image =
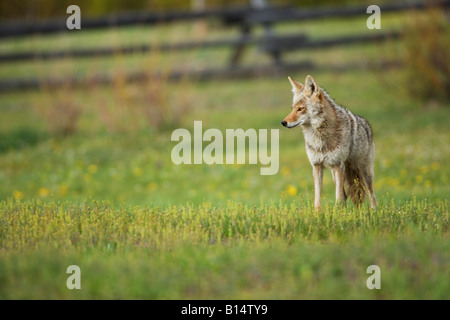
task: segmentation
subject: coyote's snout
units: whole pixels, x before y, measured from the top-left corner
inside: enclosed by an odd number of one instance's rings
[[[336,104],[326,91],[318,86],[312,77],[308,74],[304,85],[288,77],[292,86],[293,100],[291,111],[281,123],[284,127],[291,128],[301,126],[304,134],[306,151],[313,168],[315,191],[315,207],[320,209],[320,203],[323,172],[323,167],[329,167],[332,172],[333,179],[336,185],[336,202],[345,203],[348,195],[356,205],[364,201],[367,192],[370,197],[371,207],[375,208],[377,204],[373,188],[374,170],[374,145],[371,127],[365,119]]]

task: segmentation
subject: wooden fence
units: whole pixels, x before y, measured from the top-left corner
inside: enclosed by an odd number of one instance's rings
[[[282,54],[288,51],[372,42],[396,38],[402,35],[398,32],[377,32],[372,34],[356,35],[317,39],[310,39],[303,33],[284,35],[276,35],[271,30],[272,24],[294,21],[302,22],[308,20],[366,15],[366,7],[359,6],[355,7],[342,7],[305,9],[289,7],[269,7],[256,9],[248,7],[211,10],[201,12],[133,13],[126,13],[115,16],[103,17],[92,19],[82,19],[82,25],[83,31],[93,29],[136,25],[168,23],[185,20],[212,19],[220,19],[226,24],[240,25],[241,34],[234,38],[195,42],[189,41],[172,44],[163,43],[156,46],[152,46],[147,44],[115,48],[99,48],[55,51],[0,53],[0,63],[17,63],[28,60],[45,60],[67,58],[82,58],[108,56],[119,54],[145,53],[156,49],[163,52],[170,51],[190,50],[202,48],[230,47],[232,51],[228,68],[204,70],[200,72],[195,72],[190,75],[200,80],[207,79],[249,76],[259,74],[273,73],[287,69],[311,68],[315,66],[310,62],[304,62],[288,65],[282,62]],[[0,38],[18,37],[67,31],[65,19],[56,19],[35,24],[12,22],[0,24]],[[112,81],[111,77],[104,75],[99,75],[88,80],[84,79],[8,79],[0,80],[0,91],[19,89],[39,88],[43,85],[61,85],[65,84],[80,85],[84,83],[94,83],[105,84]],[[273,65],[246,67],[239,66],[239,62],[243,52],[248,45],[258,45],[263,51],[273,57]],[[386,4],[380,6],[382,13],[413,9],[421,10],[429,6],[429,1],[412,1]],[[262,36],[254,36],[250,34],[255,25],[263,25],[266,31]],[[128,75],[126,79],[133,81],[143,80],[147,76],[137,73]],[[447,8],[450,4],[450,0],[433,1],[432,4]],[[174,71],[169,79],[176,79],[182,76],[182,72]]]

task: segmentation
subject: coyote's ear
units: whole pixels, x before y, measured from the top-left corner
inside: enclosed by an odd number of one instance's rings
[[[297,81],[292,79],[291,77],[288,77],[288,79],[292,86],[292,92],[294,93],[298,92],[303,89],[303,85]]]
[[[304,89],[305,95],[310,96],[316,92],[320,91],[319,90],[319,88],[313,78],[309,75],[308,74],[305,80],[305,91]]]

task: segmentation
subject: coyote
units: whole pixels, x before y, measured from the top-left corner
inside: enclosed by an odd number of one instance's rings
[[[321,207],[320,199],[323,176],[323,170],[325,166],[331,169],[336,188],[336,202],[345,204],[348,194],[356,205],[363,202],[367,192],[369,193],[371,207],[375,208],[377,203],[373,188],[374,170],[374,145],[372,131],[367,120],[336,104],[323,88],[319,87],[312,77],[308,74],[304,85],[288,77],[292,86],[293,98],[292,110],[281,123],[285,127],[290,128],[301,126],[303,130],[305,141],[306,152],[313,168],[313,172],[315,192],[315,200],[314,205],[317,209]]]

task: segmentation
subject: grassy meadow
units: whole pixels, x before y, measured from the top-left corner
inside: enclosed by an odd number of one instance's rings
[[[405,84],[406,71],[402,68],[382,70],[374,68],[336,72],[323,68],[264,78],[199,82],[188,78],[178,82],[168,82],[163,79],[137,84],[125,84],[121,75],[126,71],[201,68],[208,65],[224,67],[231,52],[227,49],[210,49],[180,53],[120,56],[101,58],[0,64],[0,78],[18,77],[87,76],[98,73],[118,74],[112,86],[37,90],[0,93],[0,299],[446,299],[450,298],[449,176],[450,172],[450,107],[444,103],[411,99]],[[341,104],[369,120],[373,129],[376,149],[375,189],[379,205],[374,211],[366,204],[359,208],[348,202],[346,207],[334,206],[334,186],[329,169],[325,171],[321,212],[314,211],[312,169],[307,158],[301,129],[286,130],[279,123],[289,112],[292,99],[288,75],[302,82],[308,73]],[[192,132],[195,119],[203,121],[203,129],[279,129],[279,172],[271,176],[260,176],[261,165],[174,165],[171,159],[173,129],[185,128]],[[106,31],[88,31],[2,41],[0,52],[73,48],[184,40],[192,33],[192,25],[176,24],[171,26],[137,27]],[[310,59],[318,63],[332,64],[372,62],[391,58],[401,47],[401,41],[286,54],[286,60]],[[367,31],[363,17],[336,21],[310,22],[300,25],[312,38]],[[81,270],[81,290],[69,290],[66,286],[68,265],[78,265]],[[366,268],[377,264],[381,270],[381,290],[368,290]],[[238,30],[228,30],[212,24],[198,39],[235,35]],[[399,28],[409,17],[404,15],[383,15],[383,28]],[[249,48],[242,64],[271,62],[256,48]],[[277,25],[278,32],[294,32],[299,24]],[[65,128],[71,134],[60,134]]]

